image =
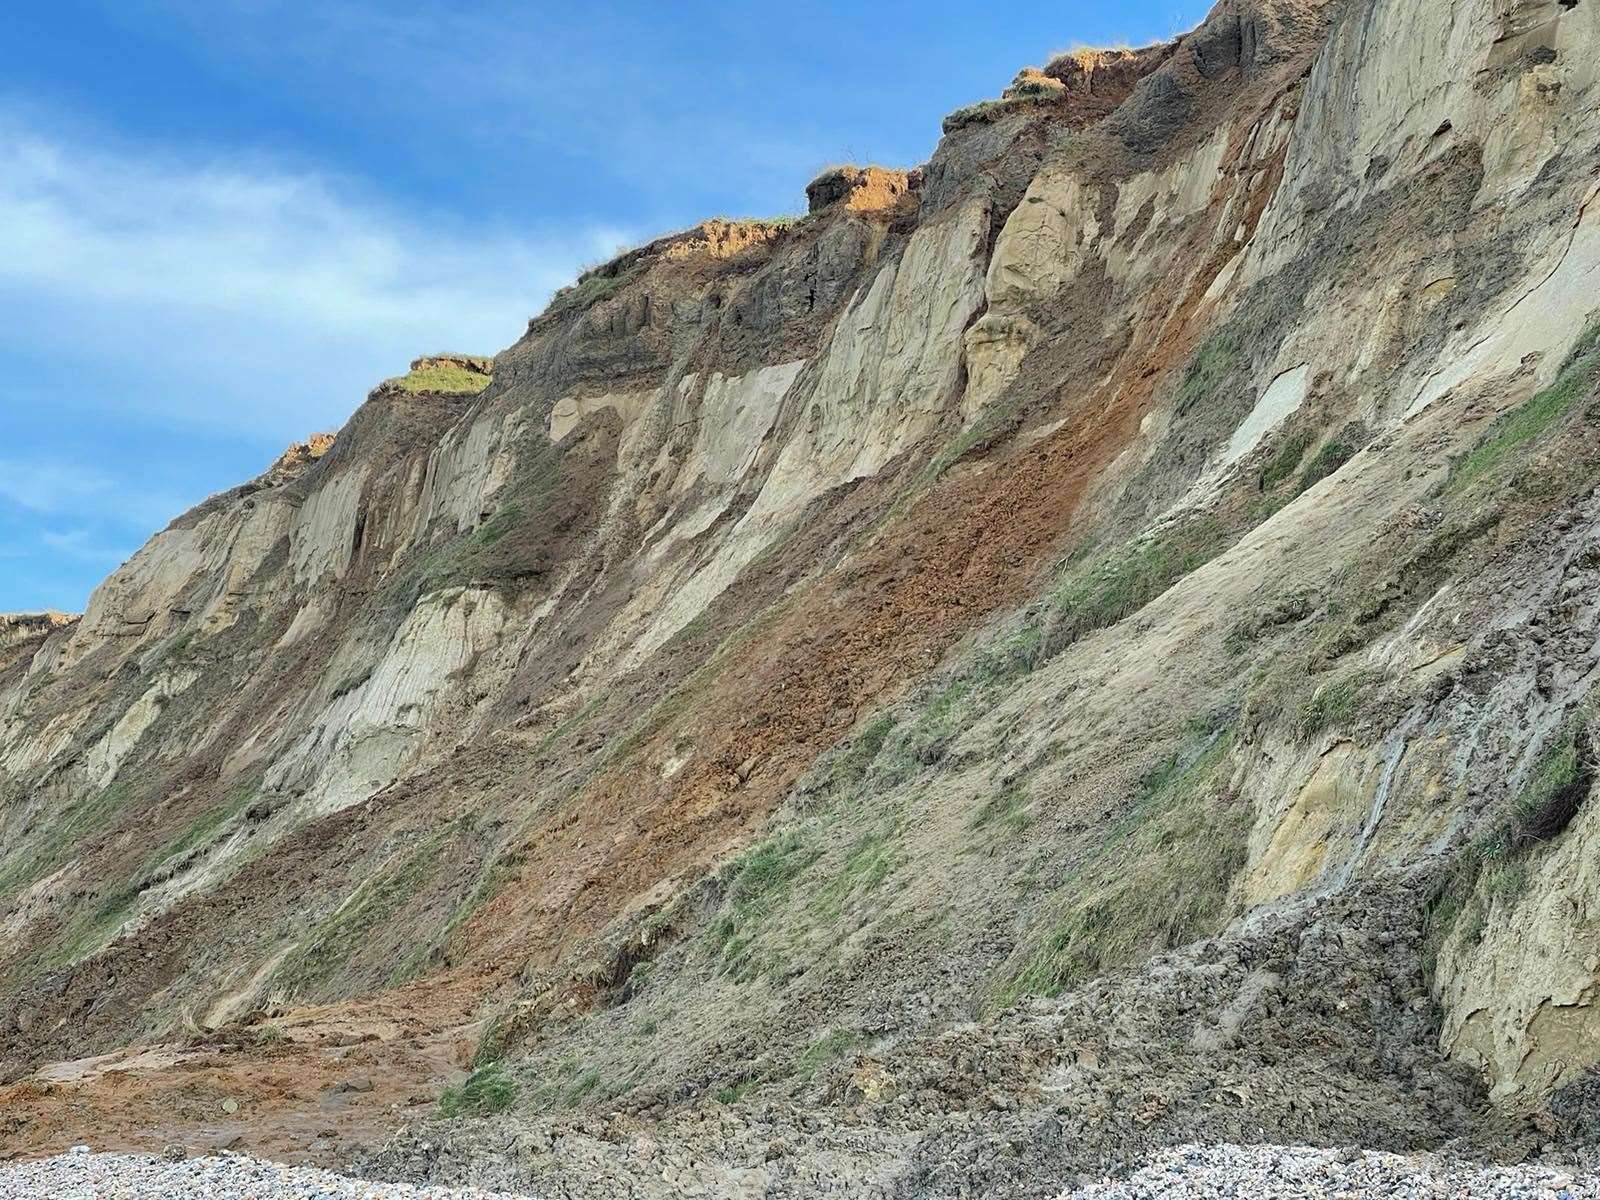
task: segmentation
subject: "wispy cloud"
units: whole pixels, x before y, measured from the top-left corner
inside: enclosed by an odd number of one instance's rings
[[[113,485],[110,478],[95,471],[70,464],[46,462],[28,462],[0,457],[0,497],[22,508],[38,513],[50,514],[76,510],[86,503],[101,501]]]
[[[631,231],[591,226],[529,235],[472,226],[396,205],[352,180],[244,153],[215,154],[129,143],[0,104],[0,424],[8,435],[0,451],[0,608],[79,605],[92,584],[156,530],[206,495],[261,470],[292,439],[340,425],[372,386],[419,354],[448,349],[490,354],[512,343],[553,290],[630,238]]]
[[[108,406],[290,437],[343,417],[369,386],[416,354],[442,348],[492,353],[513,341],[527,317],[584,262],[606,254],[627,237],[625,231],[595,228],[538,238],[459,228],[396,210],[344,181],[244,157],[208,158],[130,150],[44,129],[17,113],[0,112],[0,355],[9,343],[114,364],[127,392],[104,398]]]

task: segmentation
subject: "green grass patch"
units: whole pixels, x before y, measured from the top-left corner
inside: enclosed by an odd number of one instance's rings
[[[1600,372],[1600,357],[1595,354],[1595,339],[1600,337],[1600,326],[1579,343],[1582,354],[1575,352],[1554,384],[1538,393],[1520,407],[1497,420],[1473,448],[1453,462],[1444,486],[1446,492],[1461,491],[1482,480],[1499,474],[1510,456],[1545,433],[1593,387]]]
[[[942,132],[949,134],[969,126],[990,122],[1020,110],[1058,102],[1065,97],[1065,90],[1041,85],[1024,85],[1009,95],[980,101],[953,111],[942,120]]]
[[[141,877],[146,879],[159,873],[164,868],[183,859],[196,849],[213,841],[219,832],[235,820],[259,796],[259,784],[252,783],[238,789],[228,801],[202,814],[185,830],[153,854],[141,871]]]
[[[482,524],[424,552],[384,588],[382,603],[396,611],[409,611],[422,597],[454,587],[512,585],[530,575],[536,575],[546,567],[536,548],[528,548],[529,532],[537,533],[536,519],[542,516],[563,480],[560,449],[544,443],[526,455],[504,503]]]
[[[755,944],[760,929],[787,897],[796,878],[815,863],[823,852],[797,831],[786,831],[769,838],[738,857],[729,868],[724,909],[708,929],[708,945],[719,972],[743,982],[774,972],[779,964],[759,952]]]
[[[1379,677],[1374,671],[1356,671],[1322,685],[1300,707],[1297,724],[1301,735],[1309,737],[1327,730],[1347,727],[1353,720],[1362,702]]]
[[[1295,488],[1295,495],[1301,494],[1337,471],[1354,457],[1359,449],[1349,442],[1339,438],[1334,438],[1325,443],[1316,453],[1301,474]]]
[[[375,669],[371,664],[351,672],[342,677],[336,684],[330,694],[330,701],[337,700],[353,692],[363,686],[371,677]]]
[[[611,297],[643,273],[644,265],[640,264],[616,274],[590,274],[575,284],[557,291],[546,310],[545,316],[565,315],[581,312]]]
[[[577,1107],[583,1100],[600,1088],[603,1076],[599,1069],[589,1069],[580,1074],[567,1089],[561,1099],[567,1108]]]
[[[516,1101],[521,1088],[500,1063],[494,1063],[475,1069],[463,1084],[445,1089],[438,1102],[439,1114],[448,1120],[466,1116],[479,1117],[494,1115],[509,1110]]]
[[[820,888],[812,898],[808,907],[812,914],[829,922],[837,920],[849,902],[858,895],[875,891],[900,864],[901,856],[894,840],[892,827],[862,833],[857,839],[839,871]]]
[[[1277,450],[1264,466],[1259,479],[1260,491],[1270,491],[1293,476],[1316,438],[1310,430],[1301,430],[1292,433],[1283,440]]]
[[[443,846],[443,835],[434,838],[410,855],[386,865],[362,883],[337,910],[314,925],[299,945],[286,959],[277,976],[278,985],[294,994],[306,994],[329,981],[344,965],[368,947],[372,932],[392,921],[421,890]],[[392,985],[402,981],[394,978],[406,968],[401,962],[389,980]]]
[[[114,781],[106,787],[70,801],[65,809],[42,814],[28,830],[0,851],[0,898],[9,897],[60,866],[70,858],[82,842],[103,828],[128,798],[126,786]]]
[[[124,886],[105,896],[93,910],[76,918],[44,958],[43,965],[48,969],[66,966],[80,961],[104,947],[132,914],[139,894],[137,886]]]
[[[1227,547],[1227,535],[1221,523],[1209,517],[1181,529],[1168,531],[1119,549],[1106,556],[1072,567],[1051,593],[1051,600],[1066,622],[1069,642],[1121,621],[1170,589],[1174,584],[1221,553]]]
[[[1583,805],[1594,783],[1588,732],[1592,710],[1586,705],[1560,732],[1540,756],[1523,788],[1512,798],[1505,817],[1464,849],[1429,908],[1425,927],[1424,964],[1430,976],[1436,971],[1438,952],[1453,939],[1466,948],[1479,944],[1496,907],[1514,905],[1523,895],[1534,855],[1564,832]]]
[[[749,1078],[734,1085],[721,1088],[714,1093],[714,1097],[720,1104],[731,1105],[736,1103],[761,1083],[760,1078]]]
[[[1175,412],[1181,416],[1210,400],[1236,373],[1244,364],[1243,347],[1237,334],[1230,329],[1223,329],[1210,337],[1199,347],[1186,369],[1176,397]]]
[[[408,393],[475,394],[485,389],[493,379],[487,370],[479,371],[449,361],[426,364],[387,382],[392,386]],[[482,360],[486,368],[488,360]]]
[[[1031,822],[1028,796],[1020,787],[1011,786],[994,793],[969,817],[968,828],[972,830],[980,830],[995,826],[1014,832],[1020,832],[1026,829]]]
[[[192,644],[194,636],[192,632],[184,632],[167,639],[155,647],[140,664],[141,673],[146,676],[152,676],[167,664],[183,657]]]
[[[809,1080],[819,1071],[860,1043],[861,1036],[853,1030],[838,1029],[824,1035],[812,1043],[795,1058],[790,1074],[796,1080],[802,1082]]]
[[[1215,733],[1189,761],[1175,756],[1148,775],[1128,813],[1115,823],[1102,842],[1058,890],[1048,922],[995,993],[1001,1007],[1025,996],[1052,996],[1104,972],[1216,932],[1222,925],[1229,886],[1247,859],[1247,841],[1253,814],[1249,806],[1226,788],[1221,772],[1233,737]]]

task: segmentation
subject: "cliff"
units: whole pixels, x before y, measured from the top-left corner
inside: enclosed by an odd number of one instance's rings
[[[912,172],[839,167],[813,182],[805,218],[700,224],[586,273],[493,360],[438,355],[374,391],[344,429],[174,521],[96,591],[81,621],[0,625],[0,1080],[0,1136],[9,1148],[236,1137],[270,1154],[346,1157],[412,1119],[428,1121],[368,1163],[383,1174],[669,1196],[684,1178],[806,1196],[823,1178],[853,1178],[863,1194],[1023,1195],[1159,1145],[1224,1138],[1417,1149],[1459,1139],[1512,1148],[1574,1139],[1591,1119],[1600,1025],[1589,693],[1599,670],[1600,5],[1588,0],[1224,0],[1198,30],[1159,48],[1061,58],[950,120],[934,158]]]

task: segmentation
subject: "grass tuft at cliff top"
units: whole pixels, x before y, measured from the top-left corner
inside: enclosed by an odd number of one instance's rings
[[[387,381],[387,385],[409,393],[475,394],[485,389],[491,381],[491,376],[486,370],[481,371],[449,362],[427,364],[412,370],[403,376]]]

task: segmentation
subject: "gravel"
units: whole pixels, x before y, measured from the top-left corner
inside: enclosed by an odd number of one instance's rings
[[[1537,1166],[1487,1167],[1382,1153],[1272,1146],[1190,1145],[1163,1151],[1130,1177],[1064,1192],[1060,1200],[1314,1200],[1409,1200],[1479,1200],[1600,1200],[1600,1176],[1589,1172],[1573,1174]]]
[[[287,1166],[232,1154],[184,1159],[131,1154],[90,1153],[80,1149],[50,1158],[0,1166],[0,1200],[242,1200],[530,1200],[526,1197],[471,1188],[429,1187],[371,1183],[313,1168]]]
[[[1600,1200],[1600,1174],[1572,1173],[1538,1166],[1488,1167],[1392,1154],[1277,1146],[1189,1145],[1161,1152],[1130,1177],[1088,1185],[1062,1193],[1059,1200],[1443,1200]],[[313,1168],[292,1167],[235,1155],[176,1159],[127,1154],[95,1154],[81,1149],[51,1158],[0,1166],[0,1200],[329,1200],[533,1200],[528,1195],[450,1187],[371,1183]]]

